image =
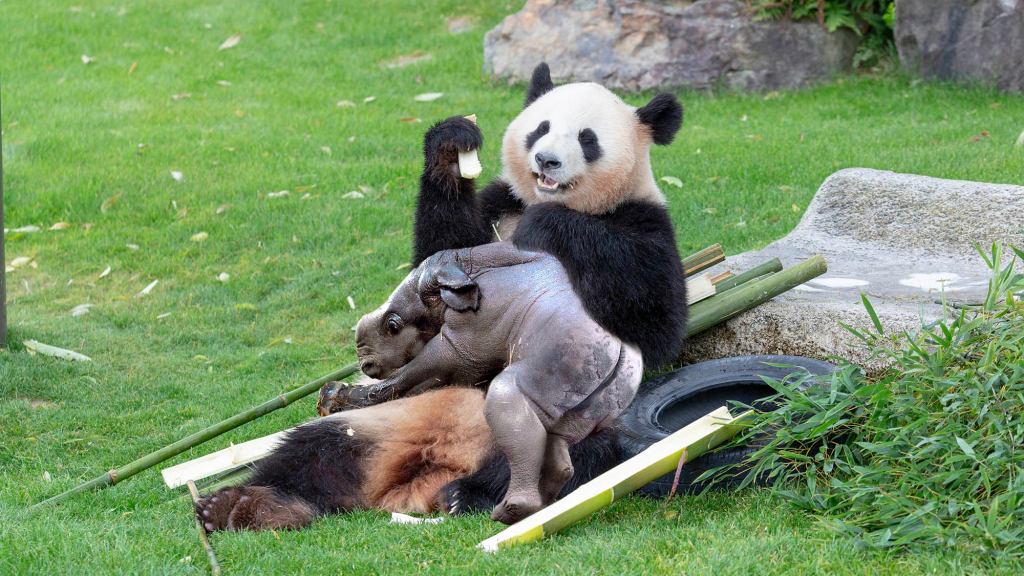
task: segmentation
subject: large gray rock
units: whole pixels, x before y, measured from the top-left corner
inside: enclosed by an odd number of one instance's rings
[[[829,273],[688,341],[684,354],[685,362],[743,354],[795,354],[827,359],[831,356],[845,357],[873,371],[885,366],[883,360],[869,357],[865,349],[838,322],[866,329],[871,323],[859,299],[862,292],[868,296],[888,332],[919,329],[923,321],[942,316],[941,297],[953,302],[979,302],[984,296],[990,272],[973,248],[974,242],[988,247],[993,241],[1024,246],[1024,187],[950,180],[864,169],[846,169],[831,175],[822,185],[799,224],[790,234],[761,250],[730,257],[720,269],[743,270],[777,256],[787,267],[816,253],[826,256]]]
[[[993,84],[1004,90],[1024,91],[1024,0],[900,0],[895,4],[895,37],[901,63],[906,69],[924,76],[952,80],[965,80]]]
[[[669,87],[705,88],[718,85],[752,90],[800,87],[850,69],[859,38],[849,30],[829,33],[815,22],[755,21],[741,0],[660,1],[616,0],[528,0],[521,11],[508,17],[486,35],[484,45],[484,68],[496,76],[521,81],[528,80],[535,65],[546,60],[556,81],[594,81],[610,87],[634,90]]]

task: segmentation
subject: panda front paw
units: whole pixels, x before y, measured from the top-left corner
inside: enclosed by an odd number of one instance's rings
[[[483,145],[483,136],[476,124],[465,117],[459,116],[453,116],[434,125],[427,132],[424,139],[424,150],[427,169],[434,178],[443,180],[461,178],[458,166],[458,153],[478,149]]]

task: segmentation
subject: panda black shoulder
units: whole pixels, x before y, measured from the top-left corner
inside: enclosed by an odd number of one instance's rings
[[[521,249],[546,251],[556,256],[565,268],[576,291],[594,320],[625,341],[637,345],[643,353],[645,366],[653,368],[674,360],[678,356],[686,331],[686,301],[684,273],[675,240],[675,229],[666,207],[653,202],[634,200],[623,202],[609,212],[598,215],[585,214],[556,203],[547,202],[527,207],[513,237],[514,244]]]

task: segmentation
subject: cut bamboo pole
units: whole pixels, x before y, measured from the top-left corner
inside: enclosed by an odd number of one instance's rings
[[[352,363],[293,390],[193,434],[118,468],[109,471],[62,493],[42,501],[30,507],[30,511],[50,505],[82,492],[109,487],[156,465],[189,449],[273,411],[281,408],[319,390],[327,382],[344,378],[358,371],[358,363]]]
[[[193,513],[199,539],[207,555],[210,564],[212,576],[220,576],[221,572],[220,567],[213,548],[210,542],[204,526],[197,514]],[[195,485],[192,481],[188,481],[187,485],[194,506],[199,503],[199,494]]]
[[[765,275],[781,271],[783,267],[779,258],[774,258],[742,273],[725,279],[720,282],[716,283],[716,288],[719,294],[737,286]]]
[[[690,308],[688,327],[688,336],[692,336],[729,319],[797,286],[825,273],[828,265],[822,256],[816,255],[804,262],[761,279],[743,284],[733,289],[698,303]]]
[[[496,535],[479,543],[477,547],[489,552],[538,540],[575,523],[608,506],[621,497],[676,469],[680,462],[689,462],[736,435],[742,426],[741,421],[754,412],[748,411],[733,419],[727,408],[723,406],[657,442],[642,452],[585,484],[560,500],[500,532]]]
[[[291,429],[286,430],[238,444],[193,460],[163,469],[161,473],[165,483],[170,488],[176,488],[189,482],[205,478],[240,467],[260,459],[277,447],[285,436]]]
[[[725,260],[725,256],[724,251],[721,245],[717,243],[683,259],[684,276],[690,276],[711,267]]]

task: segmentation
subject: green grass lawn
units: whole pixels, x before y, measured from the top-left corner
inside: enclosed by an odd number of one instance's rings
[[[351,327],[362,313],[376,307],[405,273],[423,133],[432,120],[475,112],[488,141],[481,155],[487,177],[496,174],[502,129],[520,109],[524,88],[490,81],[482,72],[482,35],[519,3],[489,7],[470,2],[385,2],[370,8],[330,0],[105,2],[0,2],[6,226],[39,226],[43,232],[7,235],[7,260],[29,255],[37,265],[9,273],[10,349],[0,354],[0,573],[207,573],[186,496],[165,489],[155,469],[105,492],[82,495],[52,510],[27,518],[22,508],[354,359]],[[1024,97],[896,79],[850,78],[809,91],[751,95],[681,93],[687,117],[675,144],[652,152],[656,175],[681,178],[683,188],[665,186],[683,253],[720,241],[733,253],[763,245],[793,228],[821,181],[838,168],[863,166],[944,177],[1020,183],[1024,171],[1024,149],[1012,147],[1024,124]],[[667,504],[628,500],[549,541],[491,557],[472,548],[499,528],[483,516],[452,520],[438,527],[388,526],[385,513],[370,512],[326,519],[299,533],[219,534],[212,538],[227,574],[408,572],[422,568],[458,574],[515,571],[535,573],[895,574],[1014,571],[976,556],[935,549],[903,554],[859,550],[763,492],[682,498]],[[314,401],[308,398],[173,461],[281,429],[313,415]],[[28,355],[20,342],[29,338],[87,353],[95,362],[80,365]],[[450,17],[469,17],[476,25],[460,35],[447,32]],[[413,101],[413,95],[436,91],[445,96],[428,104]],[[222,41],[240,32],[239,45],[219,52]],[[72,307],[93,304],[85,316],[71,317]],[[144,298],[135,295],[156,279],[159,283]],[[57,221],[71,223],[65,230],[47,231]]]

